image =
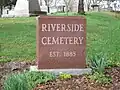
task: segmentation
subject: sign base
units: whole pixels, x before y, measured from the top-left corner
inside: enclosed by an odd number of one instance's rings
[[[34,71],[47,72],[51,72],[55,74],[56,75],[60,75],[58,74],[64,73],[73,75],[77,75],[90,74],[91,73],[91,69],[90,68],[80,69],[38,69],[38,67],[36,66],[30,66],[30,71]]]

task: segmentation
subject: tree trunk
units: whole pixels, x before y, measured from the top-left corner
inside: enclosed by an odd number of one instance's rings
[[[68,17],[69,8],[67,4],[66,6],[66,13]]]
[[[81,14],[85,14],[84,7],[84,0],[79,0],[78,9],[78,13]]]
[[[48,5],[48,13],[50,13],[50,7]]]
[[[88,11],[90,11],[90,4],[88,4],[87,9],[88,7]]]
[[[12,9],[12,5],[10,5],[10,11]]]
[[[0,17],[1,17],[3,9],[3,6],[1,4],[0,9]]]
[[[65,12],[64,7],[63,5],[62,9],[63,7],[63,12]]]

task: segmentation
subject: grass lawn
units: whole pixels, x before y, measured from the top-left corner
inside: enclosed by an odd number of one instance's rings
[[[32,17],[28,18],[1,18],[0,21],[0,58],[0,62],[11,61],[25,60],[32,61],[30,60],[35,60],[36,46],[36,19]],[[106,13],[90,13],[86,15],[87,21],[87,55],[88,59],[93,55],[100,53],[106,54],[110,62],[110,63],[118,65],[120,65],[120,25],[120,18],[113,17],[113,16]]]
[[[36,24],[35,18],[5,18],[7,19],[3,18],[5,19],[0,19],[0,43],[1,47],[0,52],[1,50],[0,55],[1,57],[0,62],[5,61],[22,60],[34,60],[35,58],[35,54],[36,42],[35,38],[36,40],[36,31],[35,27],[36,28],[35,24]]]

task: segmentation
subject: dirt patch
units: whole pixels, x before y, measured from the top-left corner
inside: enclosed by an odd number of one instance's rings
[[[113,89],[111,90],[120,90],[120,67],[115,67],[111,69],[107,69],[106,72],[108,74],[112,77],[112,82],[113,84],[112,85]]]
[[[87,77],[83,76],[75,76],[70,79],[64,80],[57,79],[54,81],[48,82],[44,84],[40,84],[33,90],[113,90],[111,86],[112,85],[107,85],[105,86],[99,85],[95,83],[90,81]]]

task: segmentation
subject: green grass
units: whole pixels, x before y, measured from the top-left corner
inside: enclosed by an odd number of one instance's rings
[[[22,60],[34,60],[35,58],[35,53],[36,43],[35,39],[36,35],[36,25],[35,25],[36,23],[35,18],[10,18],[6,19],[0,19],[0,41],[1,49],[0,56],[2,56],[0,60],[1,61],[5,61]]]
[[[29,17],[31,18],[16,18],[0,19],[0,40],[1,50],[0,55],[1,57],[0,62],[6,61],[23,60],[35,60],[36,42],[36,20],[37,19]],[[110,63],[117,65],[120,65],[120,25],[120,18],[112,17],[114,16],[104,13],[90,13],[86,15],[87,21],[87,58],[91,57],[94,54],[99,53],[103,52],[101,53],[107,54],[108,58]],[[66,15],[62,13],[60,14],[54,14],[57,15]],[[72,15],[74,14],[70,14],[68,15]],[[75,13],[74,15],[76,15]]]
[[[108,59],[110,63],[110,64],[115,65],[120,65],[120,36],[119,38],[120,30],[120,19],[107,15],[109,14],[96,13],[92,13],[88,15],[87,18],[88,23],[87,24],[87,53],[88,57],[92,56],[92,54],[100,53],[107,54]]]

